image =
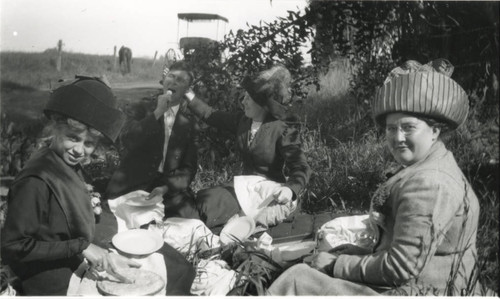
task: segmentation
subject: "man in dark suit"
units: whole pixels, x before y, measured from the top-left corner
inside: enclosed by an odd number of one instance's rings
[[[194,202],[194,195],[189,187],[197,169],[197,153],[195,127],[195,119],[186,113],[186,107],[185,94],[189,89],[193,81],[193,75],[184,62],[180,61],[173,64],[163,80],[164,94],[159,96],[155,110],[140,120],[129,120],[124,128],[120,137],[126,152],[121,161],[120,165],[111,178],[106,193],[107,198],[114,198],[135,190],[143,190],[150,192],[150,196],[163,195],[165,207],[165,217],[199,218]]]

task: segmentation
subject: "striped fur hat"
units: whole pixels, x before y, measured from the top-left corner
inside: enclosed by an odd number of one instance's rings
[[[437,59],[424,65],[412,60],[408,61],[403,65],[392,70],[382,86],[378,89],[372,105],[372,110],[373,116],[379,125],[384,126],[386,115],[393,112],[405,112],[424,115],[446,123],[450,126],[451,129],[455,129],[465,121],[469,110],[468,97],[466,93],[461,86],[450,77],[453,72],[454,68],[448,60],[442,59]]]

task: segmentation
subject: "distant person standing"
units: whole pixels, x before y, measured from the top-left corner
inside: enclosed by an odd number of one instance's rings
[[[119,63],[122,74],[130,73],[131,72],[132,52],[130,48],[123,46],[119,49]]]

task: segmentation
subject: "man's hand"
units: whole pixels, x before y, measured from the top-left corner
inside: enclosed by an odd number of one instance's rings
[[[293,198],[293,192],[289,187],[283,186],[275,190],[273,194],[274,200],[280,204],[285,204],[292,200]]]
[[[158,119],[168,110],[170,101],[171,101],[172,96],[172,92],[168,90],[163,94],[158,96],[157,105],[156,109],[154,111],[155,118]]]
[[[164,185],[162,186],[161,186],[154,188],[151,192],[146,198],[146,200],[150,200],[155,197],[158,196],[163,197],[163,195],[167,193],[168,189],[169,188],[165,185]]]

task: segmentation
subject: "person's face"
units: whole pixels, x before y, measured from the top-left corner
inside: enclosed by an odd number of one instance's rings
[[[403,165],[408,166],[413,164],[419,161],[425,157],[438,137],[440,132],[440,128],[431,127],[425,122],[416,117],[400,113],[391,113],[386,118],[386,129],[385,127],[386,142],[391,153],[397,161]]]
[[[67,165],[74,166],[82,162],[84,159],[89,157],[94,151],[97,145],[99,137],[92,134],[87,130],[76,130],[66,124],[58,128],[55,133],[54,138],[51,144],[51,149],[55,151],[64,161]]]
[[[171,70],[166,76],[163,82],[163,87],[164,91],[171,90],[172,92],[172,98],[171,103],[174,105],[179,104],[190,87],[191,81],[189,74],[185,71],[181,70]]]
[[[245,115],[252,120],[262,122],[267,114],[267,112],[264,107],[261,106],[256,103],[250,96],[246,91],[242,103]]]

